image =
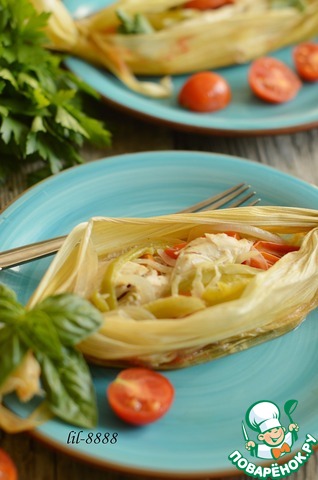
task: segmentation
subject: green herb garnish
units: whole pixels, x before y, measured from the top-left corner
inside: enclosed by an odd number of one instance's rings
[[[271,7],[279,9],[280,8],[292,7],[297,9],[301,11],[305,11],[307,7],[307,1],[305,0],[271,0]]]
[[[127,34],[146,34],[153,33],[154,31],[153,27],[144,15],[136,13],[133,17],[119,8],[116,12],[117,16],[121,22],[121,24],[118,28],[118,33]]]
[[[97,420],[97,409],[94,388],[88,366],[82,355],[74,346],[99,328],[102,323],[102,317],[99,311],[86,300],[74,294],[65,293],[49,297],[38,304],[32,309],[28,310],[18,302],[15,293],[4,285],[0,284],[0,387],[4,384],[8,377],[21,363],[30,348],[41,365],[41,376],[42,386],[46,394],[46,401],[51,412],[62,420],[75,425],[88,428],[95,427]]]
[[[72,74],[61,68],[61,57],[57,56],[46,49],[47,40],[43,32],[49,16],[47,13],[38,14],[28,0],[0,0],[0,181],[11,170],[15,169],[24,163],[41,159],[46,168],[42,176],[57,172],[64,168],[82,162],[79,150],[85,140],[102,147],[110,144],[110,134],[99,121],[83,113],[83,98],[87,96],[98,98],[97,94],[88,86],[79,80]]]

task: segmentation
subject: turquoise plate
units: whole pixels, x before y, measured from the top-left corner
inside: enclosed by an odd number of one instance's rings
[[[162,100],[147,98],[128,89],[116,78],[106,71],[94,67],[78,59],[70,58],[66,62],[67,67],[93,87],[100,92],[105,101],[127,112],[152,121],[188,131],[205,133],[242,134],[268,134],[289,132],[311,128],[318,125],[318,83],[311,84],[306,83],[295,99],[288,103],[280,105],[273,105],[262,102],[253,96],[247,82],[248,64],[218,70],[227,80],[232,90],[232,101],[226,109],[214,113],[202,114],[195,113],[182,109],[177,103],[177,95],[188,75],[173,76],[174,93],[171,98]],[[85,16],[113,2],[112,0],[65,0],[65,5],[74,16],[80,17]],[[292,66],[291,48],[286,48],[272,55]]]
[[[155,476],[166,475],[173,477],[204,477],[227,473],[232,475],[237,472],[228,459],[228,455],[236,449],[245,452],[245,442],[242,434],[241,423],[249,406],[258,400],[267,399],[282,407],[287,400],[295,398],[299,402],[292,418],[299,424],[299,443],[304,440],[306,432],[318,437],[318,351],[317,347],[318,329],[318,310],[310,314],[298,329],[282,337],[245,351],[198,366],[166,373],[176,390],[175,402],[167,415],[154,424],[140,428],[129,427],[115,418],[108,407],[105,397],[105,389],[117,372],[113,369],[92,368],[99,406],[99,423],[94,433],[118,432],[117,442],[113,444],[92,443],[66,444],[70,432],[80,430],[56,420],[46,423],[34,433],[36,437],[72,456],[103,467]],[[195,152],[172,151],[130,154],[101,160],[70,169],[39,184],[25,193],[0,215],[0,244],[2,250],[66,233],[78,223],[96,215],[117,216],[147,216],[174,212],[242,181],[250,182],[261,197],[263,205],[280,205],[318,208],[318,191],[315,187],[271,168],[230,156]],[[0,280],[16,290],[21,301],[26,302],[50,263],[49,259],[42,260],[0,272]],[[20,405],[14,398],[9,398],[9,405],[20,414],[26,414],[30,407]],[[288,425],[283,413],[282,423]]]

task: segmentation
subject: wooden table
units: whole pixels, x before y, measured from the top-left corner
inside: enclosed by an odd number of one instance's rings
[[[195,150],[224,153],[244,157],[252,161],[271,166],[314,184],[318,185],[318,129],[291,135],[248,138],[234,138],[218,136],[202,136],[195,134],[177,132],[161,126],[150,125],[113,110],[108,107],[100,106],[100,115],[108,125],[113,134],[113,143],[111,148],[100,151],[91,148],[85,150],[85,157],[90,160],[112,155],[133,152],[174,149],[179,150]],[[36,441],[26,434],[11,436],[0,434],[0,446],[10,453],[17,465],[19,472],[19,480],[129,480],[135,478],[128,474],[102,471],[79,463],[63,455],[50,450]],[[0,210],[16,198],[26,187],[25,173],[18,173],[0,188]],[[318,451],[297,473],[290,476],[290,480],[318,480]],[[318,203],[312,207],[318,209]]]

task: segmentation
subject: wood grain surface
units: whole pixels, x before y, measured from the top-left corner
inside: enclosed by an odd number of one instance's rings
[[[181,150],[192,150],[224,153],[243,157],[255,162],[265,164],[309,182],[318,185],[318,129],[290,135],[246,138],[236,138],[217,136],[204,136],[196,134],[177,132],[161,126],[150,125],[118,112],[106,106],[100,106],[98,114],[106,122],[113,134],[113,140],[112,147],[102,150],[86,148],[84,154],[87,161],[122,153],[172,149]],[[80,463],[62,454],[54,452],[33,439],[28,434],[8,435],[0,432],[0,446],[8,451],[16,463],[19,473],[19,480],[132,480],[137,478],[125,473],[106,471]],[[4,186],[0,187],[0,210],[4,208],[26,189],[26,169],[10,178]],[[318,480],[318,450],[303,467],[296,473],[290,476],[290,480]],[[138,479],[150,480],[150,477],[138,477]],[[318,209],[318,196],[316,204],[311,207]]]

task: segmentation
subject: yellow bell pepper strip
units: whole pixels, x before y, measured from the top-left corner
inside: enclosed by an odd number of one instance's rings
[[[181,295],[177,295],[161,298],[142,306],[148,310],[157,318],[173,318],[184,317],[193,313],[200,310],[204,309],[206,306],[204,301],[196,297],[187,296]]]

